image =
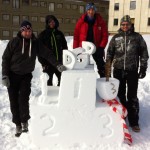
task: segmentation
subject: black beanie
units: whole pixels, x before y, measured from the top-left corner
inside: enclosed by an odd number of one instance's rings
[[[22,22],[20,26],[20,28],[21,32],[25,30],[32,30],[32,26],[30,22],[25,20],[25,21]]]

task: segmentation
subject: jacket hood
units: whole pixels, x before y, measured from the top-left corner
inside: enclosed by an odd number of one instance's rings
[[[55,28],[56,30],[59,26],[59,23],[56,17],[52,15],[47,15],[45,19],[46,27],[47,28],[49,28],[49,22],[50,20],[54,20],[55,24]]]

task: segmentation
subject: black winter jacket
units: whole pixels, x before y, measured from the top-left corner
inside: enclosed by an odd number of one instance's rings
[[[63,33],[60,31],[56,29],[52,29],[48,28],[46,29],[40,33],[38,37],[46,47],[53,51],[54,54],[57,60],[58,61],[62,63],[63,48],[64,49],[68,49],[66,40]],[[48,65],[49,65],[49,62],[41,57],[39,57],[39,60],[43,66]]]
[[[120,29],[118,34],[114,35],[111,40],[107,51],[106,65],[109,61],[113,62],[114,69],[120,69],[132,71],[138,71],[139,63],[140,61],[140,67],[147,69],[147,61],[149,57],[148,53],[147,46],[143,38],[140,34],[133,31],[134,30],[129,30],[128,32],[124,32]]]
[[[40,40],[39,40],[32,34],[31,42],[30,39],[24,39],[24,45],[23,42],[23,37],[22,37],[20,32],[18,32],[17,37],[16,37],[9,41],[9,42],[3,54],[2,59],[2,73],[3,77],[5,75],[9,76],[10,71],[11,71],[17,74],[22,75],[29,73],[30,73],[34,70],[36,57],[37,56],[44,58],[55,67],[59,64],[60,64],[56,59],[51,51],[42,44]],[[30,50],[29,52],[30,47],[31,45],[31,57],[30,54]],[[24,46],[24,51],[23,49]]]

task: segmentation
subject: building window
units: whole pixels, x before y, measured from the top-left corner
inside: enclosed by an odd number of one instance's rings
[[[45,17],[40,17],[40,22],[45,22]]]
[[[42,7],[46,7],[46,2],[42,2],[44,1],[40,2],[40,6]]]
[[[20,1],[18,0],[13,0],[13,8],[19,8],[20,6]]]
[[[114,10],[119,10],[119,3],[115,3],[114,8]]]
[[[65,34],[64,32],[65,36],[69,36],[70,35],[69,32],[65,32]]]
[[[9,4],[10,2],[10,0],[3,0],[2,3],[5,4]]]
[[[39,6],[38,5],[38,1],[32,0],[31,5],[35,7]]]
[[[58,22],[61,23],[63,23],[63,18],[58,18]]]
[[[13,23],[14,25],[18,25],[20,21],[19,18],[19,16],[13,16]]]
[[[10,19],[10,15],[7,14],[3,14],[2,17],[3,20],[8,21]]]
[[[22,16],[22,20],[29,20],[29,16]]]
[[[62,3],[58,3],[57,6],[57,8],[61,9],[62,7],[63,9],[63,4]]]
[[[70,4],[66,4],[65,7],[66,5],[66,9],[70,9],[71,8]]]
[[[136,9],[136,1],[131,1],[130,4],[130,10],[132,10]]]
[[[72,7],[72,9],[76,10],[77,9],[77,5],[74,4],[70,7]]]
[[[114,19],[114,26],[118,26],[118,19]]]
[[[49,3],[49,11],[53,12],[54,10],[54,3]]]
[[[10,36],[10,32],[8,30],[4,30],[2,33],[3,36],[8,37]]]
[[[13,31],[13,37],[16,37],[18,32],[19,31]]]
[[[68,18],[66,18],[65,21],[65,23],[70,23],[70,19]]]
[[[72,18],[71,23],[74,23],[74,25],[77,21],[77,19],[73,19]]]
[[[32,16],[31,19],[31,21],[36,22],[38,21],[38,17],[36,16]]]
[[[79,6],[79,10],[81,14],[84,13],[85,9],[84,11],[84,6]]]
[[[150,0],[149,0],[149,4],[148,6],[150,9]]]
[[[22,0],[22,3],[24,6],[28,6],[29,4],[29,0]]]
[[[146,25],[150,26],[150,18],[148,18],[148,24]]]

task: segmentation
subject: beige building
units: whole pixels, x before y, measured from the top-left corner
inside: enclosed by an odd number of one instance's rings
[[[86,4],[90,1],[94,2],[96,6],[98,11],[103,17],[106,22],[108,22],[108,13],[109,3],[108,1],[100,0],[0,0],[0,39],[10,39],[16,35],[19,29],[20,23],[24,20],[29,20],[32,24],[35,35],[38,35],[45,27],[45,16],[49,14],[51,15],[55,15],[59,21],[60,25],[60,30],[66,35],[73,35],[75,25],[80,16],[85,12],[85,8]]]
[[[132,20],[133,25],[134,23],[135,31],[138,32],[139,32],[143,34],[147,34],[150,33],[150,0],[110,0],[109,9],[109,22],[108,29],[110,34],[116,33],[120,26],[120,19],[125,15],[130,15],[130,16]]]

